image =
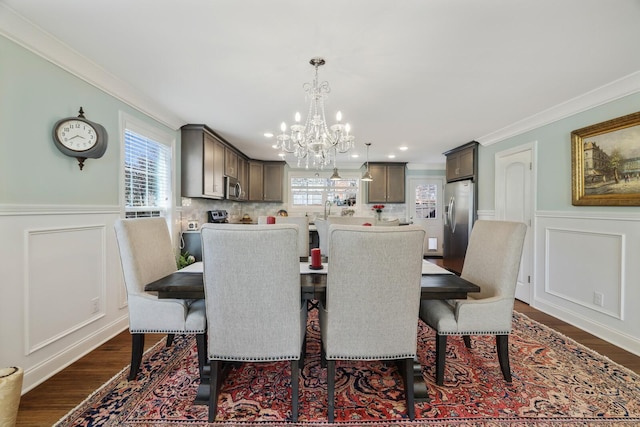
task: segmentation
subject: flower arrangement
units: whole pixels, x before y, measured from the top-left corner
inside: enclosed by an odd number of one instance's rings
[[[385,206],[383,205],[373,205],[372,208],[373,211],[374,209],[377,213],[381,213]]]
[[[177,269],[181,269],[195,262],[196,261],[194,256],[190,255],[188,251],[185,252],[180,254],[177,260]]]

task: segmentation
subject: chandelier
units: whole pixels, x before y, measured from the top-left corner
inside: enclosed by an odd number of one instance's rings
[[[333,162],[334,173],[338,173],[335,162],[337,153],[345,153],[353,147],[355,137],[349,134],[350,130],[350,124],[342,124],[342,114],[338,111],[336,118],[337,123],[328,127],[325,116],[324,101],[330,91],[329,82],[318,82],[318,68],[325,64],[325,59],[318,57],[310,59],[310,64],[314,66],[315,76],[312,83],[305,83],[303,87],[306,93],[305,97],[309,104],[308,114],[303,125],[300,121],[300,113],[295,113],[295,123],[290,127],[290,131],[288,135],[286,123],[281,123],[281,134],[277,135],[277,141],[275,147],[283,153],[293,153],[298,160],[297,164],[300,168],[303,162],[307,169],[311,164],[318,169],[322,169]]]

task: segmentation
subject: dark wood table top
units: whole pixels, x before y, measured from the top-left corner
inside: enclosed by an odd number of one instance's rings
[[[145,291],[156,292],[159,298],[194,299],[204,298],[204,291],[203,274],[199,272],[185,272],[177,271],[145,286]],[[468,293],[479,292],[480,287],[454,274],[431,274],[422,276],[421,285],[421,299],[465,299]],[[310,274],[300,274],[300,281],[302,298],[308,300],[315,299],[323,301],[327,282],[327,274],[312,273]]]

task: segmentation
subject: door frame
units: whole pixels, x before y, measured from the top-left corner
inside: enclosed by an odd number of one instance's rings
[[[530,156],[531,166],[529,208],[528,239],[524,240],[526,245],[528,240],[528,251],[522,251],[529,254],[528,261],[529,270],[528,275],[530,277],[529,284],[529,292],[527,304],[531,304],[534,300],[535,296],[535,260],[535,235],[535,213],[537,210],[536,200],[537,188],[537,141],[533,141],[502,151],[496,152],[494,159],[494,205],[495,219],[500,220],[505,218],[499,217],[504,214],[498,211],[498,206],[504,205],[504,201],[498,200],[502,193],[498,190],[499,186],[498,179],[498,164],[501,159],[523,152],[530,151]]]

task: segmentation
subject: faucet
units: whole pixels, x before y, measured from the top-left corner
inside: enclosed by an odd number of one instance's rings
[[[330,215],[331,206],[332,204],[330,200],[326,200],[324,204],[324,219],[326,220],[328,216],[329,215]],[[327,210],[327,205],[328,207],[328,213]]]

